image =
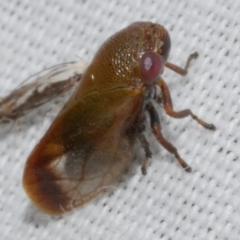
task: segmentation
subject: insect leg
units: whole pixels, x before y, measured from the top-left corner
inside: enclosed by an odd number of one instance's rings
[[[154,85],[154,90],[153,88],[154,93],[153,98],[156,102],[160,104],[161,102],[162,104],[162,99],[160,94],[159,94],[157,90],[159,90],[157,87],[157,85]]]
[[[145,136],[141,133],[139,133],[138,136],[138,138],[145,152],[145,158],[142,164],[141,170],[143,175],[146,175],[147,174],[147,170],[146,170],[148,162],[148,159],[152,157],[152,153],[150,149],[149,144]]]
[[[161,79],[158,83],[159,87],[161,88],[162,94],[163,103],[165,111],[168,115],[174,118],[184,118],[188,116],[190,116],[202,126],[207,129],[211,130],[215,130],[216,129],[214,125],[213,124],[209,124],[205,122],[199,118],[194,114],[192,112],[190,109],[186,109],[181,111],[174,111],[170,93],[167,85],[163,79]]]
[[[176,158],[185,171],[190,172],[191,172],[191,168],[180,156],[176,148],[169,142],[163,137],[161,130],[160,120],[157,112],[151,102],[148,102],[146,106],[146,110],[148,111],[150,116],[151,126],[153,133],[157,139],[158,141],[166,150],[175,155]]]
[[[187,60],[184,68],[182,68],[172,63],[168,62],[166,62],[165,66],[168,68],[181,75],[184,76],[187,74],[190,63],[192,60],[197,58],[198,57],[198,53],[197,52],[193,52],[195,53],[190,54]]]

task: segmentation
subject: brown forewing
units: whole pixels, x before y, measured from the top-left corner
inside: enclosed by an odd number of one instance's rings
[[[94,197],[103,189],[111,184],[114,179],[116,179],[126,166],[132,155],[132,150],[136,135],[138,120],[138,114],[141,109],[142,99],[141,92],[125,87],[127,88],[118,88],[105,92],[94,91],[75,101],[73,105],[68,106],[63,109],[48,131],[29,157],[25,170],[23,184],[28,194],[38,207],[49,214],[60,214],[71,210],[82,205],[90,200]]]

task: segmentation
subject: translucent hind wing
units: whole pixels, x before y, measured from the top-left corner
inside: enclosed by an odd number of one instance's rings
[[[20,117],[25,115],[32,110],[48,102],[53,99],[63,95],[67,92],[74,89],[80,80],[82,75],[85,71],[88,64],[82,61],[78,62],[64,63],[62,64],[36,74],[29,79],[28,80],[29,83],[23,84],[16,89],[12,91],[9,95],[1,99],[0,104],[0,123],[4,124],[17,119]]]

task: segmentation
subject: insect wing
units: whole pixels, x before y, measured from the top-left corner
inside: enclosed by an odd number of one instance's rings
[[[38,207],[49,214],[62,214],[82,205],[96,196],[103,188],[107,187],[116,179],[126,166],[132,155],[132,150],[136,135],[136,128],[131,128],[136,117],[136,112],[129,112],[136,103],[131,96],[131,89],[121,90],[119,94],[125,95],[125,102],[122,102],[122,98],[118,96],[116,92],[101,93],[93,92],[79,99],[70,99],[71,105],[67,104],[65,108],[62,110],[40,142],[33,151],[28,160],[25,169],[23,180],[24,187],[29,196]],[[105,98],[111,99],[111,105],[104,101]],[[121,100],[121,111],[115,107],[120,105]],[[126,122],[126,116],[130,116]],[[94,109],[90,108],[94,105]]]
[[[32,78],[33,80],[29,83],[23,84],[13,91],[7,96],[2,99],[0,103],[0,123],[7,123],[11,121],[11,120],[15,120],[31,111],[32,110],[46,103],[53,99],[63,95],[75,87],[77,82],[79,81],[88,64],[82,61],[80,62],[76,62],[64,63],[42,72],[33,76]]]

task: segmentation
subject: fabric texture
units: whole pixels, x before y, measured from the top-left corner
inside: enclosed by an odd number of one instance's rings
[[[170,89],[175,110],[189,108],[197,115],[209,123],[214,123],[217,129],[214,133],[204,129],[189,117],[184,119],[174,119],[167,116],[161,106],[159,112],[164,136],[177,147],[180,154],[193,169],[192,173],[186,173],[179,165],[172,154],[168,153],[155,139],[150,130],[147,134],[153,154],[148,166],[148,172],[146,176],[141,175],[141,162],[143,158],[143,151],[136,145],[137,155],[119,180],[93,201],[71,213],[58,218],[45,215],[33,207],[22,188],[22,176],[25,162],[28,156],[48,127],[55,113],[59,110],[58,104],[51,103],[50,108],[54,110],[45,112],[46,108],[33,113],[39,116],[28,121],[24,118],[13,125],[1,126],[0,145],[0,238],[5,240],[26,239],[30,240],[63,239],[132,240],[139,239],[204,240],[209,239],[240,240],[240,149],[239,145],[240,129],[240,83],[239,57],[240,43],[239,33],[240,21],[240,2],[232,0],[189,1],[185,0],[140,1],[54,0],[50,1],[10,0],[1,0],[0,8],[0,95],[5,96],[31,75],[44,69],[63,62],[81,60],[90,61],[101,44],[112,34],[135,21],[150,21],[162,24],[168,29],[172,44],[169,60],[182,67],[191,52],[198,51],[200,57],[193,61],[187,75],[183,77],[165,68],[163,76]]]

